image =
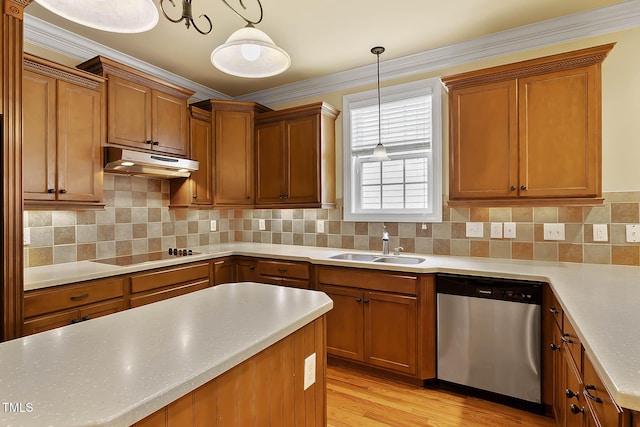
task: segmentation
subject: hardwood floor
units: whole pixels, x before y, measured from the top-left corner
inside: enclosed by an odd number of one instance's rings
[[[536,426],[555,427],[555,423],[552,419],[479,399],[437,390],[430,390],[379,378],[340,367],[327,366],[327,387],[328,427],[385,426],[462,426],[466,427],[509,426]]]

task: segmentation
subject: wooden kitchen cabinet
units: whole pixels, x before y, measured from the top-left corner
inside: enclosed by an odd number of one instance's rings
[[[125,309],[124,294],[124,278],[116,277],[53,287],[25,292],[24,303],[24,311],[25,319],[23,331],[25,335],[41,332],[117,312]]]
[[[572,52],[450,76],[442,79],[449,89],[450,121],[450,205],[497,205],[528,204],[539,205],[601,202],[601,64],[614,44],[609,44]]]
[[[269,260],[259,259],[256,263],[256,280],[257,282],[304,289],[310,289],[310,268],[308,263],[303,262],[276,260]]]
[[[161,80],[102,56],[98,56],[79,65],[79,68],[108,78],[107,92],[108,126],[107,139],[108,145],[122,146],[143,150],[150,150],[173,155],[188,156],[188,139],[189,129],[187,101],[194,92]]]
[[[191,105],[189,120],[189,146],[190,158],[199,162],[199,167],[197,171],[192,172],[189,178],[175,178],[170,180],[170,207],[175,208],[202,207],[210,207],[213,203],[213,155],[212,136],[211,113]]]
[[[129,306],[132,308],[163,300],[203,289],[211,286],[210,271],[210,266],[209,262],[196,262],[168,268],[163,268],[134,274],[129,277],[129,285],[130,299]]]
[[[334,300],[334,307],[327,315],[327,353],[332,356],[357,362],[362,365],[378,368],[417,378],[433,378],[435,374],[435,293],[433,278],[427,274],[420,277],[409,274],[357,269],[319,266],[317,270],[317,289],[326,293]]]
[[[325,102],[303,106],[256,115],[255,137],[256,141],[256,206],[263,208],[301,207],[310,208],[335,207],[335,120],[340,112]]]
[[[256,266],[257,260],[253,258],[243,257],[236,257],[236,282],[257,282]]]
[[[231,283],[236,282],[236,264],[232,257],[226,257],[228,258],[217,259],[213,261],[213,275],[214,285],[217,285],[225,283]]]
[[[105,121],[103,111],[104,79],[30,55],[25,53],[23,79],[23,192],[25,206],[31,209],[46,208],[77,207],[81,208],[102,207],[103,176],[102,171],[102,145]]]
[[[270,111],[270,109],[257,103],[219,100],[206,100],[191,105],[211,112],[211,120],[213,155],[213,177],[214,188],[213,205],[224,207],[242,207],[253,206],[255,202],[255,168],[254,135],[254,119],[257,113]]]

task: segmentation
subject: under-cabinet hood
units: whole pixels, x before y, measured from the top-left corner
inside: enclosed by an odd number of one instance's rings
[[[172,178],[189,177],[191,172],[199,170],[199,161],[169,156],[159,153],[143,152],[111,147],[105,149],[105,162],[104,171],[109,172],[134,175],[151,176],[163,178]]]

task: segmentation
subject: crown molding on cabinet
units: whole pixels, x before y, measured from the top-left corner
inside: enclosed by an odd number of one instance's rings
[[[624,2],[548,20],[492,34],[467,41],[429,50],[417,54],[380,62],[380,80],[384,81],[412,76],[489,58],[628,29],[640,26],[640,1],[629,0]],[[103,55],[175,84],[195,91],[194,99],[233,99],[227,95],[194,82],[48,23],[25,13],[24,37],[25,41],[84,61],[97,55]],[[372,84],[376,82],[376,65],[372,64],[365,66],[243,95],[233,100],[249,100],[268,106]]]
[[[231,100],[229,96],[158,67],[76,34],[25,13],[24,26],[24,41],[77,59],[82,62],[99,55],[104,56],[184,88],[190,89],[195,92],[193,99],[218,99]]]

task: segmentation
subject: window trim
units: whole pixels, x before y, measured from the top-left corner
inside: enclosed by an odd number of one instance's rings
[[[356,107],[372,99],[377,102],[377,90],[372,90],[343,96],[343,197],[344,201],[343,216],[345,221],[388,222],[442,222],[442,194],[444,185],[442,171],[442,83],[438,77],[381,88],[381,95],[382,101],[400,99],[405,95],[414,96],[418,92],[432,95],[431,115],[432,119],[431,161],[428,173],[434,185],[429,187],[433,208],[431,212],[415,213],[385,213],[381,211],[371,212],[357,212],[352,209],[354,202],[361,190],[354,188],[355,161],[352,156],[351,133],[351,110]]]

